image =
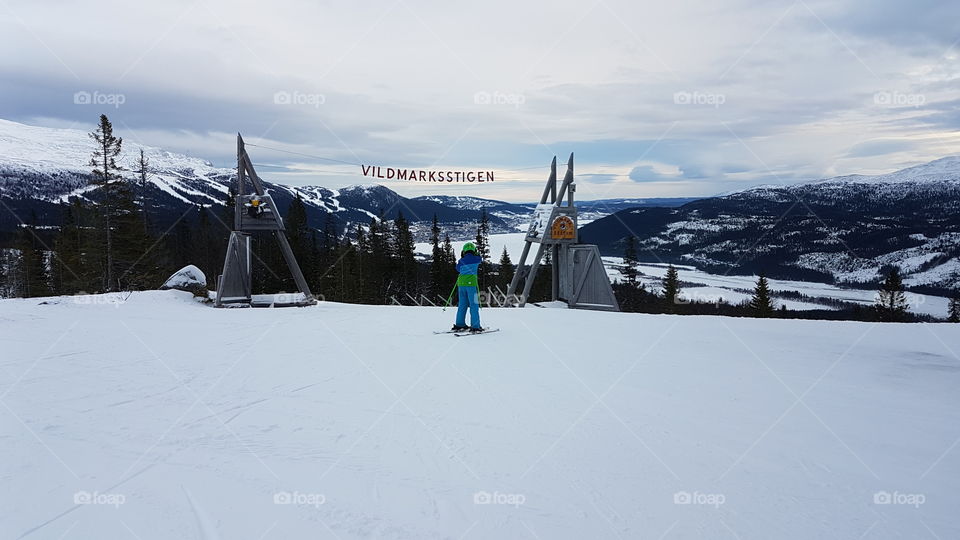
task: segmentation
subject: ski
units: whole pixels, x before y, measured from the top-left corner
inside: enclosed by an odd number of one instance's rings
[[[459,330],[456,331],[452,330],[447,330],[445,331],[433,331],[433,334],[437,335],[444,334],[451,334],[459,332],[462,332]]]
[[[486,328],[479,332],[471,332],[467,331],[463,332],[454,332],[455,337],[464,337],[469,336],[480,335],[488,333],[497,332],[501,329],[498,328]]]

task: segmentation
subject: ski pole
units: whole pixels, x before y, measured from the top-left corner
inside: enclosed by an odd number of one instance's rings
[[[457,284],[455,283],[453,288],[450,293],[446,302],[443,307],[442,311],[445,311],[446,309],[450,304],[452,300],[453,295],[457,288]]]

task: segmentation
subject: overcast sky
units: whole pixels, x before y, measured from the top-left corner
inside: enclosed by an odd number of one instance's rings
[[[333,187],[366,182],[358,164],[450,170],[496,169],[495,184],[448,185],[383,182],[403,194],[447,193],[529,201],[539,194],[551,158],[575,152],[580,199],[709,195],[766,183],[787,183],[849,173],[881,173],[957,153],[960,141],[960,3],[955,0],[703,1],[587,0],[568,2],[386,0],[381,2],[167,0],[160,2],[37,0],[0,0],[0,117],[30,124],[91,130],[100,112],[107,113],[127,145],[157,146],[233,166],[237,131],[249,142],[349,164],[259,148],[249,149],[262,177],[279,182]],[[75,104],[75,92],[95,92],[105,102],[118,93],[123,104]]]

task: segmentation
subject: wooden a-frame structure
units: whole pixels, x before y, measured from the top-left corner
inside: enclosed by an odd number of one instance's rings
[[[522,308],[526,303],[545,252],[549,248],[552,277],[552,301],[564,301],[572,308],[620,311],[596,244],[578,244],[577,211],[574,200],[575,191],[573,155],[571,152],[564,177],[558,188],[557,181],[557,158],[553,158],[549,177],[525,238],[525,243],[516,271],[507,291],[507,300]],[[538,245],[532,264],[528,269],[526,261],[533,243]],[[515,294],[522,280],[523,286],[522,295]]]
[[[237,182],[235,195],[234,226],[229,239],[222,273],[218,279],[215,305],[220,308],[228,304],[258,307],[312,306],[317,303],[308,286],[287,239],[282,218],[271,196],[266,191],[246,151],[242,137],[238,132],[237,141]],[[299,295],[252,295],[252,269],[251,232],[270,231],[278,244],[288,267],[299,290]]]

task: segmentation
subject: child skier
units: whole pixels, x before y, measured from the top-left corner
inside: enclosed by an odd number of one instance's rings
[[[456,266],[459,276],[457,281],[458,291],[458,307],[455,325],[451,328],[454,331],[468,330],[472,332],[482,331],[479,316],[478,277],[478,268],[483,259],[477,254],[475,245],[471,242],[467,242],[462,249],[461,257]],[[466,327],[466,313],[468,306],[470,310],[471,326]]]

